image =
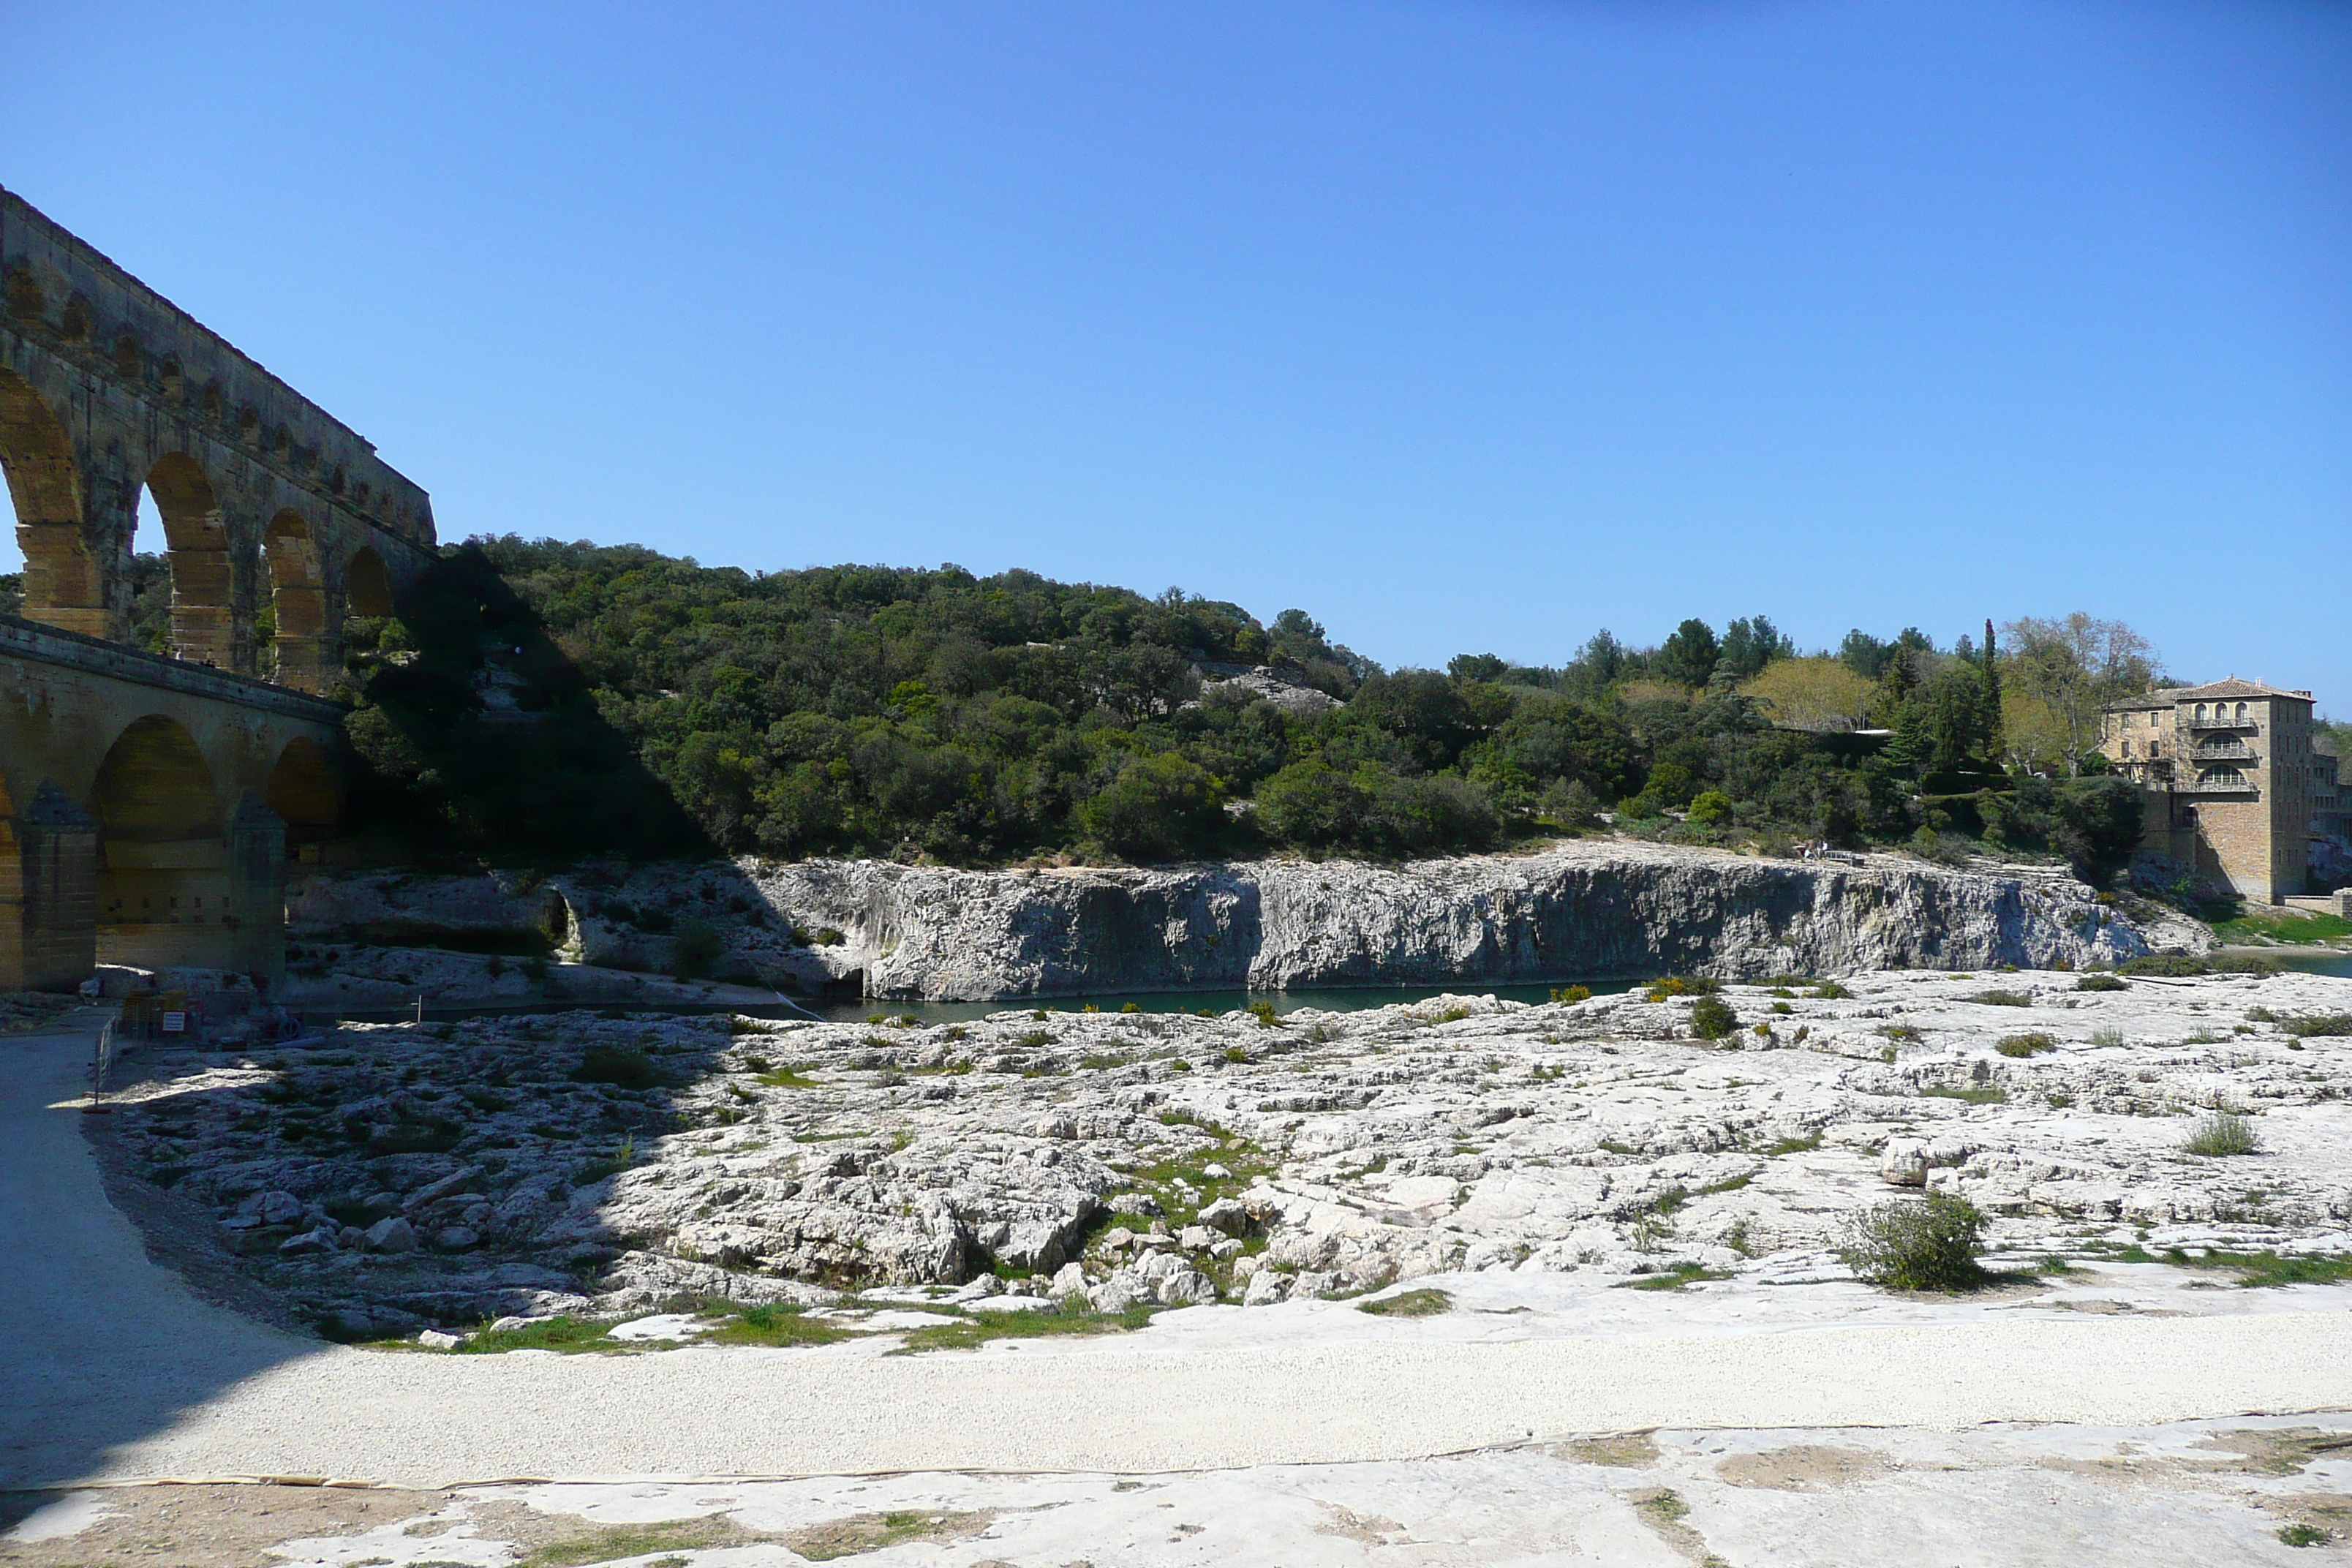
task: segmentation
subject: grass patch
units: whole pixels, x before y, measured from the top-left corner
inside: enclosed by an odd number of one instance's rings
[[[767,1087],[791,1089],[811,1089],[821,1087],[814,1079],[807,1076],[804,1069],[810,1064],[802,1064],[797,1066],[788,1065],[761,1072],[757,1077],[757,1081]]]
[[[2319,943],[2352,936],[2352,920],[2325,912],[2288,916],[2249,914],[2214,923],[2215,933],[2227,941],[2267,941],[2295,944]]]
[[[1995,1048],[2000,1055],[2014,1058],[2029,1058],[2039,1054],[2053,1052],[2058,1048],[2058,1042],[2046,1033],[2032,1032],[2005,1037],[1997,1042]]]
[[[833,1323],[809,1318],[797,1304],[777,1303],[749,1306],[698,1339],[697,1342],[725,1345],[792,1346],[830,1343],[849,1336],[847,1331]]]
[[[2129,991],[2129,983],[2117,975],[2108,973],[2087,973],[2077,980],[2074,989],[2079,992],[2106,993]]]
[[[724,1518],[709,1517],[609,1527],[544,1546],[517,1561],[512,1568],[575,1568],[667,1552],[687,1551],[756,1543],[767,1538],[751,1535]]]
[[[1931,1086],[1921,1090],[1923,1097],[1952,1099],[1972,1104],[1994,1104],[2006,1102],[2006,1092],[1998,1085],[1986,1084],[1963,1087]]]
[[[2305,1522],[2298,1521],[2280,1527],[2276,1532],[2277,1539],[2284,1545],[2294,1548],[2305,1548],[2323,1545],[2333,1539],[2333,1531]]]
[[[1454,1305],[1453,1298],[1441,1289],[1426,1288],[1403,1292],[1391,1297],[1359,1302],[1357,1310],[1369,1315],[1413,1318],[1439,1315],[1451,1310]]]
[[[782,1542],[803,1559],[823,1561],[869,1553],[913,1542],[944,1542],[981,1533],[994,1518],[993,1511],[905,1510],[856,1515],[818,1525],[783,1538]]]
[[[2179,1261],[2228,1268],[2238,1274],[2238,1283],[2244,1288],[2280,1288],[2299,1284],[2331,1284],[2352,1280],[2352,1256],[2336,1255],[2282,1256],[2268,1250],[2252,1254],[2216,1253],[2202,1260],[2189,1260],[2183,1256]]]
[[[1664,1272],[1641,1275],[1618,1282],[1616,1288],[1653,1291],[1674,1290],[1696,1282],[1727,1279],[1732,1276],[1725,1272],[1709,1269],[1696,1262],[1685,1261],[1675,1264]]]
[[[1823,1141],[1823,1133],[1817,1130],[1801,1136],[1780,1138],[1759,1152],[1764,1157],[1774,1157],[1811,1152],[1820,1149]]]
[[[2352,1014],[2338,1013],[2334,1014],[2294,1016],[2284,1020],[2281,1026],[2289,1035],[2299,1038],[2352,1036]]]
[[[2245,974],[2265,976],[2284,972],[2276,961],[2254,954],[2227,953],[2212,955],[2150,954],[2130,960],[2118,966],[2119,972],[2127,975],[2185,978],[2213,974]]]
[[[545,1321],[502,1331],[483,1329],[446,1353],[458,1354],[490,1354],[520,1350],[548,1350],[564,1353],[627,1352],[640,1347],[610,1338],[609,1330],[615,1325],[564,1315]],[[566,1561],[591,1562],[604,1559],[580,1558]]]
[[[1071,1304],[1059,1310],[975,1314],[937,1326],[908,1331],[900,1347],[889,1353],[898,1355],[973,1348],[997,1339],[1078,1336],[1129,1331],[1143,1328],[1159,1309],[1144,1304],[1132,1305],[1117,1314],[1098,1313],[1084,1307],[1080,1299],[1073,1298]]]
[[[1851,999],[1853,994],[1849,989],[1833,981],[1823,980],[1815,982],[1808,994],[1809,999],[1821,1000],[1835,1000]]]
[[[1979,1005],[2021,1007],[2032,1006],[2031,994],[1995,988],[1973,994],[1960,999]]]
[[[2248,1155],[2260,1152],[2260,1140],[2249,1117],[2218,1110],[2200,1119],[2183,1143],[2183,1152],[2200,1157],[2224,1157]]]

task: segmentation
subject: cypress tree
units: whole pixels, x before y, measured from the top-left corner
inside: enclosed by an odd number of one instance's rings
[[[1982,737],[1985,765],[1988,771],[2000,771],[2004,725],[1994,626],[1989,617],[1986,622],[1980,676],[1980,693],[1978,720]]]

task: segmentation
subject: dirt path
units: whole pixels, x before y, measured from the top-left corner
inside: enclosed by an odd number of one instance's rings
[[[10,1480],[55,1478],[102,1469],[113,1445],[152,1436],[186,1409],[320,1346],[207,1303],[192,1293],[178,1274],[150,1260],[132,1225],[109,1203],[83,1133],[79,1100],[96,1023],[71,1014],[49,1033],[0,1037],[0,1256],[8,1260],[0,1287],[0,1475]]]

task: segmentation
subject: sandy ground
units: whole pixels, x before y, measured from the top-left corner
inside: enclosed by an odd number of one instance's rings
[[[2305,1561],[2277,1531],[2340,1525],[2352,1421],[2299,1413],[2352,1409],[2352,1292],[2199,1290],[2174,1270],[2133,1265],[1965,1303],[1899,1301],[1846,1285],[1777,1300],[1769,1287],[1640,1295],[1569,1281],[1441,1276],[1456,1310],[1428,1319],[1370,1318],[1346,1301],[1189,1309],[1131,1335],[898,1359],[873,1341],[803,1350],[685,1348],[629,1356],[451,1357],[341,1349],[263,1327],[205,1301],[149,1258],[97,1181],[73,1099],[89,1036],[82,1026],[0,1044],[0,1235],[15,1265],[0,1286],[0,1465],[28,1515],[0,1545],[0,1561],[509,1564],[521,1550],[614,1530],[602,1560],[731,1566],[860,1552],[879,1563],[1754,1563]],[[98,1482],[273,1475],[347,1478],[427,1489],[399,1493],[218,1486],[99,1489]]]

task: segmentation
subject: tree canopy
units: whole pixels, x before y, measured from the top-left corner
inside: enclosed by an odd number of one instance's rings
[[[353,623],[353,745],[382,811],[482,852],[499,843],[680,852],[691,846],[782,858],[856,853],[974,864],[1060,856],[1151,861],[1276,849],[1406,857],[1490,848],[1531,835],[1589,827],[1605,808],[1643,831],[1713,843],[1777,836],[1882,842],[1954,826],[2092,859],[2114,858],[2101,811],[2033,792],[2005,816],[1974,803],[1979,792],[2018,793],[2003,738],[2003,692],[2041,694],[2042,643],[2015,628],[1997,664],[1963,637],[1946,651],[1913,628],[1884,641],[1855,631],[1834,655],[1801,657],[1768,617],[1683,622],[1654,648],[1598,632],[1561,667],[1520,666],[1491,653],[1457,656],[1444,670],[1381,668],[1295,607],[1265,623],[1227,602],[1050,580],[1031,573],[845,566],[761,574],[667,557],[646,549],[504,537],[457,546],[389,624]],[[1230,677],[1268,666],[1292,695]]]

